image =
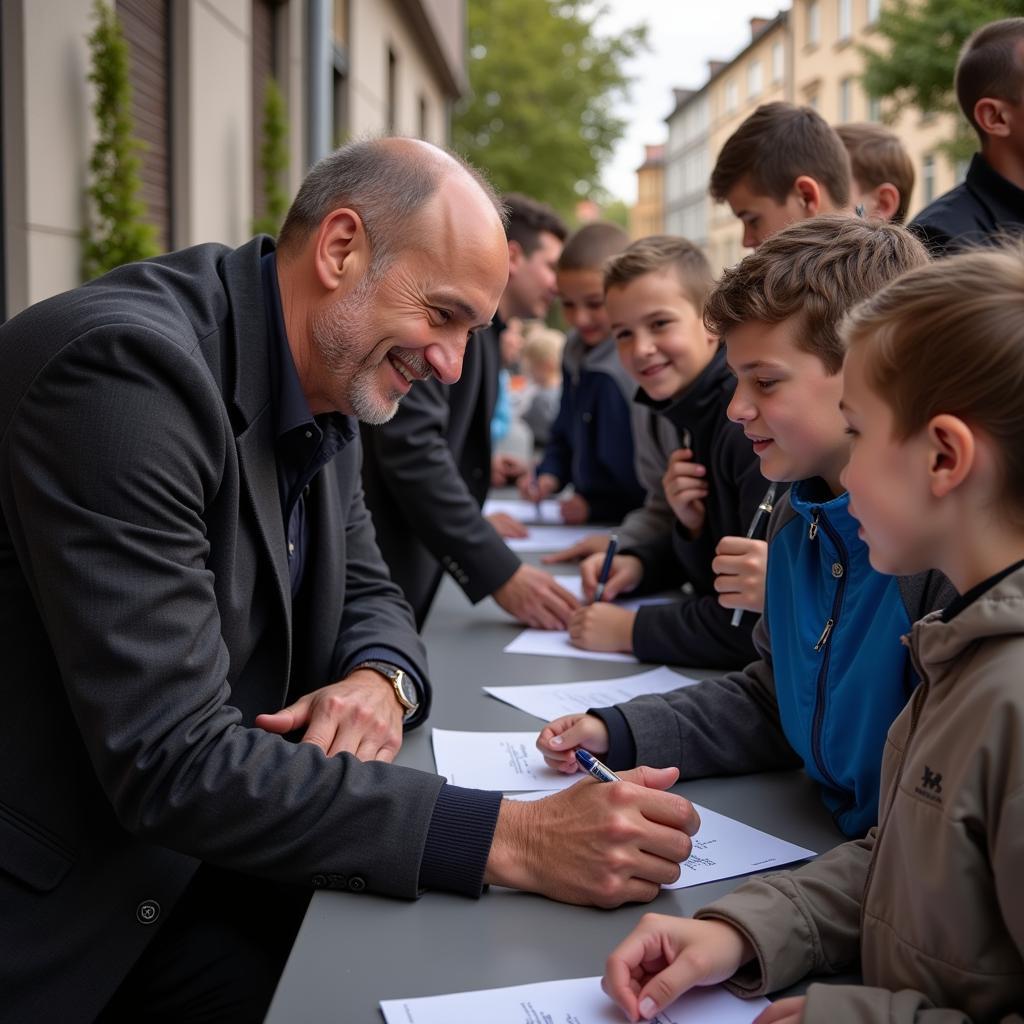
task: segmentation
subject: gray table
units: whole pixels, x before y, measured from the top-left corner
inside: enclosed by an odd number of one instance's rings
[[[372,895],[321,891],[314,895],[266,1019],[272,1024],[380,1022],[379,1000],[601,974],[607,954],[647,910],[687,915],[739,884],[734,880],[663,892],[650,904],[607,911],[559,904],[534,895],[493,887],[479,901],[434,891],[411,903]],[[406,738],[398,762],[432,772],[430,726],[455,729],[530,730],[540,727],[539,720],[482,693],[481,686],[582,680],[622,676],[641,669],[619,663],[501,654],[502,647],[521,630],[490,599],[473,608],[447,576],[424,630],[434,685],[434,705],[429,723]],[[675,789],[699,803],[820,853],[842,841],[810,780],[799,771],[742,777],[708,779],[684,783]]]

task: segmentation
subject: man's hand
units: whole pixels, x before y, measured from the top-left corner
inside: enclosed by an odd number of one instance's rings
[[[726,608],[740,608],[762,614],[764,606],[768,546],[766,541],[741,537],[729,536],[721,539],[716,549],[716,556],[712,562],[712,570],[715,574],[714,588],[718,593],[718,603]]]
[[[630,1021],[649,1020],[692,987],[717,984],[729,978],[756,954],[742,932],[723,922],[649,913],[644,915],[631,933],[608,957],[602,982],[603,989],[625,1012]],[[763,1014],[757,1021],[764,1022]]]
[[[509,580],[495,591],[492,596],[503,609],[528,626],[552,630],[564,630],[573,611],[579,607],[579,603],[573,595],[558,584],[553,576],[534,566],[522,564]]]
[[[705,517],[705,502],[708,492],[705,467],[692,461],[693,453],[690,448],[675,450],[670,457],[662,482],[666,500],[679,520],[695,538],[703,528]]]
[[[504,512],[495,512],[485,517],[491,524],[502,538],[524,538],[528,536],[529,532],[526,526],[509,514]]]
[[[291,705],[273,714],[261,714],[254,720],[257,727],[272,733],[283,734],[306,727],[302,742],[316,744],[330,757],[342,752],[351,752],[361,761],[392,761],[401,747],[404,710],[397,698],[390,680],[370,669],[359,669],[340,681],[307,694]]]
[[[630,555],[616,555],[613,559],[608,579],[603,594],[603,601],[610,601],[623,594],[634,590],[643,579],[643,564],[638,557]],[[593,600],[605,558],[604,552],[587,557],[581,564],[580,568],[583,591],[587,600]]]
[[[575,713],[552,720],[539,734],[536,745],[549,766],[570,775],[580,769],[574,753],[580,747],[595,755],[606,754],[609,748],[609,733],[603,721],[595,715]]]
[[[517,479],[517,487],[522,498],[529,501],[538,502],[557,492],[561,487],[560,481],[552,474],[541,474],[535,478],[531,473],[527,473]]]
[[[518,480],[529,473],[529,467],[525,461],[517,456],[502,452],[497,452],[492,456],[491,465],[491,483],[493,487],[501,487]]]
[[[567,548],[543,556],[541,561],[546,564],[553,564],[578,561],[590,555],[605,552],[609,541],[609,534],[595,534],[584,538]]]
[[[568,498],[560,502],[560,509],[563,521],[570,525],[580,525],[587,522],[590,514],[589,502],[580,494],[574,494]]]
[[[637,613],[603,602],[580,607],[570,618],[568,626],[570,640],[574,646],[588,650],[633,653],[633,628]]]
[[[622,782],[602,784],[588,778],[561,792],[535,802],[502,801],[484,881],[534,892],[568,903],[614,907],[627,902],[649,901],[657,895],[661,885],[674,882],[680,875],[679,863],[691,854],[691,837],[699,827],[699,817],[688,800],[665,791],[679,778],[676,768],[655,769],[642,767],[620,774]]]

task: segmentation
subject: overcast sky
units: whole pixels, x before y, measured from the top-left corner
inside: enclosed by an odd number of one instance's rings
[[[636,197],[635,171],[643,159],[645,143],[663,142],[668,134],[664,119],[672,109],[672,87],[700,87],[706,80],[708,59],[731,59],[749,42],[749,18],[755,16],[772,17],[789,6],[788,0],[605,0],[610,12],[598,23],[601,34],[610,34],[641,21],[649,25],[650,50],[642,54],[628,69],[635,77],[630,99],[621,109],[629,125],[602,177],[605,187],[614,195],[632,203]]]

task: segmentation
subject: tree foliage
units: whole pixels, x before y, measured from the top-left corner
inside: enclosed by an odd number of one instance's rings
[[[957,116],[957,134],[945,146],[951,156],[965,156],[977,148],[976,136],[959,111],[953,87],[955,66],[960,48],[970,34],[985,23],[1013,16],[1024,16],[1024,0],[887,0],[880,12],[877,29],[884,43],[881,49],[865,48],[864,86],[869,95],[887,100],[886,117],[890,120],[905,108],[916,108],[922,112],[951,113]]]
[[[289,166],[289,155],[287,143],[288,129],[286,106],[281,90],[274,77],[269,77],[265,84],[260,155],[260,164],[263,174],[263,185],[265,214],[253,221],[253,234],[263,233],[276,236],[280,228],[289,205],[289,196],[282,183]]]
[[[141,142],[134,137],[134,124],[131,112],[132,91],[129,79],[128,49],[116,13],[105,0],[96,0],[93,13],[97,25],[88,40],[92,60],[88,78],[95,90],[93,113],[96,121],[97,137],[89,163],[90,181],[87,191],[89,209],[83,242],[83,272],[87,280],[124,263],[158,254],[155,228],[145,220],[147,209],[138,195],[141,182],[139,178]]]
[[[646,26],[638,25],[616,36],[599,36],[595,26],[605,9],[586,0],[468,0],[468,20],[470,93],[457,106],[453,133],[456,148],[488,173],[498,189],[521,191],[569,213],[578,198],[601,195],[598,174],[625,130],[626,122],[614,112],[615,103],[627,93],[630,82],[624,64],[646,47]]]

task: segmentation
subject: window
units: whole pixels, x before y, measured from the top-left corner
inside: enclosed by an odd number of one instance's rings
[[[732,113],[736,111],[738,104],[738,90],[735,80],[731,80],[725,84],[725,107],[727,113]]]
[[[756,60],[751,62],[748,67],[747,82],[747,93],[749,98],[754,98],[760,95],[763,87],[762,82],[762,66],[760,60]]]
[[[928,154],[924,156],[922,166],[922,182],[923,204],[928,206],[935,198],[935,158],[933,154]]]
[[[421,94],[419,97],[419,115],[418,119],[419,123],[419,128],[418,137],[423,140],[429,141],[429,109],[426,97]]]
[[[881,101],[881,97],[871,96],[868,100],[868,119],[873,122],[881,122],[882,118]]]
[[[869,24],[873,24],[877,22],[879,16],[881,5],[881,0],[867,0],[867,19]]]
[[[816,90],[806,94],[806,104],[814,110],[819,112],[819,92]]]
[[[807,24],[806,29],[807,37],[806,41],[808,47],[813,47],[818,45],[820,41],[820,10],[818,0],[810,0],[806,7],[807,17]]]
[[[387,53],[386,107],[386,133],[395,134],[397,121],[397,58],[393,50],[389,47]]]
[[[838,7],[838,39],[841,41],[848,40],[852,33],[852,0],[839,0]]]
[[[784,77],[784,47],[782,42],[774,42],[772,49],[772,83],[780,83]]]
[[[849,122],[852,118],[853,90],[854,80],[848,77],[841,80],[839,84],[839,103],[838,118],[840,123]]]

